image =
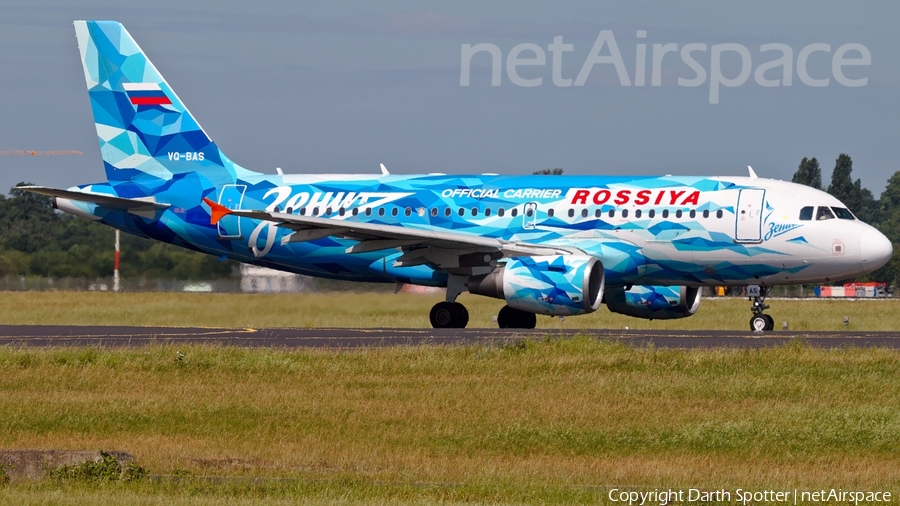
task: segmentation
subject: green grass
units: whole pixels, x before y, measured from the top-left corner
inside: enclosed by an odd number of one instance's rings
[[[900,353],[889,350],[819,350],[797,344],[773,349],[684,351],[632,348],[581,338],[531,341],[520,347],[404,347],[343,351],[154,346],[134,349],[0,349],[0,447],[129,450],[150,474],[182,476],[127,484],[36,483],[0,488],[0,503],[276,504],[605,503],[605,487],[797,488],[900,489]]]
[[[410,294],[370,293],[312,293],[271,295],[255,294],[141,293],[75,292],[4,292],[0,298],[0,324],[109,325],[238,327],[429,327],[428,314],[431,306],[443,298],[438,295],[427,296]],[[850,316],[849,330],[899,330],[900,322],[895,316],[900,310],[900,299],[843,301],[837,300],[769,300],[778,331],[786,320],[791,331],[820,330],[843,330],[843,316]],[[685,319],[648,321],[610,313],[605,306],[593,314],[564,318],[538,317],[538,328],[588,329],[592,328],[745,330],[749,330],[750,304],[746,299],[710,299],[704,299],[697,314]],[[502,301],[465,294],[458,299],[470,310],[470,327],[497,327],[491,320],[503,305]]]

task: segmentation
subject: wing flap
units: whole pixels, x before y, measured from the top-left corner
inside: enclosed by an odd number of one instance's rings
[[[65,190],[39,186],[20,186],[15,188],[38,194],[53,197],[83,202],[93,203],[107,208],[124,210],[136,214],[142,214],[168,208],[170,204],[157,202],[155,197],[137,198],[124,198],[106,194],[69,190]]]

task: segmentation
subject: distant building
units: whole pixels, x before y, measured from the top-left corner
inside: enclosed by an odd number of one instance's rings
[[[310,278],[296,274],[276,270],[247,264],[241,264],[241,288],[242,292],[253,293],[288,293],[305,291],[308,287]]]

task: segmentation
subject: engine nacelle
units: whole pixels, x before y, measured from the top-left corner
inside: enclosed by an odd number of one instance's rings
[[[613,312],[646,319],[674,319],[687,317],[693,315],[699,309],[702,289],[698,287],[670,286],[640,286],[636,285],[626,290],[623,286],[611,287],[606,291],[605,300],[608,309]]]
[[[603,297],[605,278],[602,263],[594,257],[570,255],[519,257],[507,259],[503,265],[486,275],[471,277],[468,283],[468,292],[505,300],[510,307],[537,314],[552,315],[573,315],[589,313],[599,308]]]

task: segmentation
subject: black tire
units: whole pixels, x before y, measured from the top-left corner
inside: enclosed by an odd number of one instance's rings
[[[430,322],[434,328],[465,328],[468,322],[469,317],[467,309],[461,303],[451,302],[441,302],[434,305],[430,313]]]
[[[453,304],[456,315],[456,323],[458,325],[452,328],[466,328],[469,320],[469,314],[466,307],[460,303],[455,302],[451,304]]]
[[[516,309],[509,306],[504,306],[498,314],[497,321],[499,328],[508,329],[533,329],[536,325],[536,314]]]
[[[768,331],[774,331],[774,325],[775,325],[773,317],[767,314],[763,314],[767,321],[768,322],[765,330]]]
[[[771,330],[769,320],[766,315],[762,314],[754,314],[750,320],[750,330],[754,332],[762,332]]]

